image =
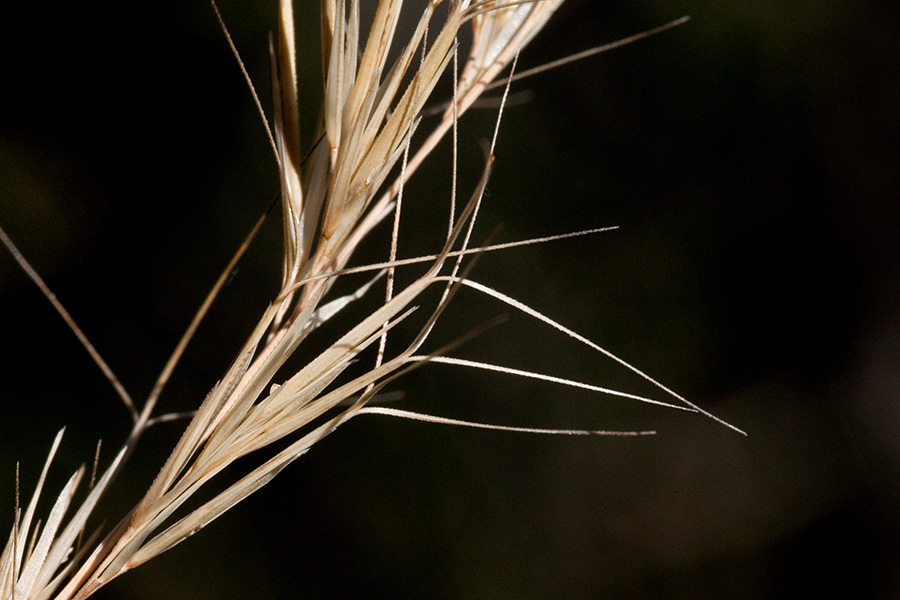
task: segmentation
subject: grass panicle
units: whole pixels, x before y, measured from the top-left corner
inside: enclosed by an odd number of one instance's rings
[[[242,64],[238,61],[263,120],[278,168],[283,229],[282,287],[266,308],[228,368],[191,417],[181,437],[140,501],[107,532],[84,536],[89,516],[150,424],[180,417],[155,414],[156,401],[197,327],[258,228],[259,222],[212,289],[143,404],[136,404],[82,332],[2,230],[1,239],[65,319],[118,392],[132,417],[133,426],[122,448],[79,503],[74,499],[87,469],[78,468],[59,493],[44,523],[36,519],[36,506],[63,432],[56,437],[30,501],[23,512],[17,502],[12,532],[0,558],[0,599],[85,599],[107,583],[187,539],[262,486],[321,439],[357,414],[383,415],[455,425],[552,434],[642,435],[654,433],[540,429],[476,423],[368,404],[371,399],[401,374],[430,363],[496,371],[505,375],[529,377],[712,416],[597,345],[532,308],[469,278],[478,254],[600,231],[593,230],[520,242],[472,247],[472,231],[493,165],[496,128],[479,181],[460,208],[456,204],[456,122],[491,85],[505,85],[504,102],[511,78],[499,79],[563,1],[435,0],[422,7],[409,38],[398,39],[400,17],[411,11],[398,0],[380,0],[367,30],[363,31],[359,0],[323,0],[321,10],[321,61],[324,79],[319,90],[299,89],[292,0],[280,0],[278,28],[271,38],[273,115],[270,123]],[[562,378],[447,356],[456,344],[433,351],[425,350],[432,328],[456,292],[465,285],[558,330],[629,368],[675,399],[665,402]],[[404,185],[442,138],[453,130],[454,183],[446,198],[450,222],[429,256],[399,258],[396,245]],[[282,381],[275,379],[310,333],[385,280],[386,287],[381,304],[358,322],[348,322],[330,346]],[[393,214],[394,223],[389,260],[372,266],[350,264],[362,239]],[[185,505],[235,461],[265,449],[271,451],[211,499]],[[443,105],[436,123],[413,144],[437,84],[452,71],[453,100]],[[315,139],[300,140],[299,94],[323,94]],[[366,271],[372,273],[356,292],[335,298],[331,292],[339,278]],[[387,345],[395,327],[416,312],[420,323],[414,335]],[[424,264],[424,272],[410,282],[398,284],[396,270]],[[466,27],[472,41],[463,58],[458,35]],[[212,6],[235,56],[237,52],[216,6]],[[366,369],[347,369],[368,359],[368,353],[377,355]],[[437,302],[425,293],[434,288],[441,290]]]

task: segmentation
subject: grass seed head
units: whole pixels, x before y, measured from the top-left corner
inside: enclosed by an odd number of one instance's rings
[[[559,434],[652,434],[506,427],[431,416],[398,409],[366,406],[370,399],[398,376],[431,361],[539,379],[691,411],[705,412],[610,353],[534,309],[469,278],[473,255],[511,245],[470,248],[471,233],[494,161],[492,142],[480,180],[461,210],[455,210],[456,184],[447,197],[452,218],[431,256],[399,261],[396,251],[403,186],[460,117],[514,60],[560,5],[562,0],[434,0],[424,5],[408,38],[398,39],[400,18],[411,10],[398,0],[380,0],[366,31],[361,21],[359,0],[323,0],[321,17],[322,107],[314,140],[300,140],[299,95],[318,92],[298,87],[292,0],[280,1],[278,29],[269,46],[272,58],[273,119],[265,124],[279,171],[284,238],[282,285],[226,371],[195,412],[183,434],[142,499],[103,539],[78,543],[89,516],[149,425],[169,417],[153,415],[156,401],[193,332],[247,244],[229,264],[161,374],[148,399],[139,407],[122,388],[120,394],[133,419],[133,428],[123,448],[75,510],[70,510],[84,469],[78,469],[58,496],[44,525],[34,521],[35,507],[62,434],[56,438],[33,496],[24,513],[17,506],[12,533],[0,558],[0,600],[35,598],[85,599],[103,585],[190,537],[259,488],[325,436],[357,414],[376,414],[472,427]],[[445,356],[455,345],[430,352],[422,350],[435,323],[457,290],[466,286],[546,324],[617,361],[677,399],[677,405],[556,377]],[[282,380],[275,380],[308,335],[368,292],[383,278],[388,284],[383,301],[360,321],[348,323],[330,346]],[[382,264],[347,268],[360,242],[392,212],[395,216],[389,260]],[[213,497],[188,510],[186,503],[237,460],[268,449],[270,454]],[[412,142],[434,91],[452,64],[453,97],[430,130]],[[418,329],[390,353],[385,339],[415,311],[425,292],[436,286],[442,291],[436,304],[418,309],[424,317]],[[330,293],[339,278],[367,269],[377,272],[353,293],[336,298]],[[55,305],[118,390],[122,386],[61,306]],[[422,275],[395,289],[395,270],[421,261],[429,265]],[[52,302],[54,297],[1,229],[0,238]],[[469,27],[472,41],[459,69],[459,33]],[[377,347],[377,358],[365,369],[350,368]],[[262,103],[249,86],[263,117]]]

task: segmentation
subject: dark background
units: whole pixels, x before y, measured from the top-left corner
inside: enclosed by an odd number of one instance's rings
[[[97,598],[784,598],[825,593],[863,598],[900,597],[900,426],[898,238],[898,7],[891,2],[741,2],[679,1],[595,2],[571,0],[521,57],[522,69],[690,15],[690,23],[632,46],[523,82],[534,98],[506,111],[480,236],[503,224],[502,241],[615,224],[618,231],[483,257],[474,276],[564,322],[750,434],[745,438],[707,419],[535,382],[435,365],[393,385],[405,393],[402,408],[521,426],[655,429],[654,438],[548,438],[363,417],[348,424],[207,530],[102,590]],[[3,78],[0,120],[0,222],[63,301],[132,393],[141,399],[221,268],[277,191],[277,173],[254,107],[208,4],[191,0],[147,5],[46,3],[10,12],[1,25]],[[51,496],[103,438],[106,461],[128,431],[128,416],[84,351],[4,251],[0,255],[0,338],[3,342],[0,442],[0,515],[10,522],[17,459],[21,461],[22,494],[30,493],[56,430],[69,427],[47,491]],[[272,219],[209,316],[161,402],[162,412],[195,407],[225,368],[279,283],[280,223]],[[664,398],[618,366],[546,327],[511,314],[512,319],[457,354]],[[451,168],[446,143],[410,186],[401,254],[439,247]],[[276,21],[275,2],[221,2],[221,9],[269,110],[266,34]],[[177,423],[152,429],[104,506],[109,526],[137,500],[181,431]],[[305,143],[308,147],[320,96],[317,23],[312,4],[297,8]],[[460,189],[470,191],[480,172],[480,140],[492,133],[493,112],[467,115],[461,130]],[[435,347],[507,308],[463,292],[434,336]]]

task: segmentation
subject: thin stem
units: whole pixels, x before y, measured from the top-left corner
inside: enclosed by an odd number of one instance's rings
[[[137,422],[139,416],[131,397],[118,378],[65,308],[41,277],[19,250],[4,230],[0,227],[0,239],[21,268],[35,284],[68,326],[110,383],[131,415],[133,421]]]

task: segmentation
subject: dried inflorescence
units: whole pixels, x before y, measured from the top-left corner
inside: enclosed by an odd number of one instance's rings
[[[488,150],[483,175],[467,201],[457,210],[453,190],[449,195],[451,221],[435,255],[420,260],[431,264],[419,278],[395,291],[393,271],[408,262],[396,260],[396,224],[390,258],[384,265],[348,269],[355,248],[377,224],[401,209],[403,184],[459,118],[514,59],[519,51],[540,29],[562,1],[433,1],[425,5],[410,39],[396,40],[399,19],[405,10],[399,0],[380,0],[368,32],[361,31],[359,0],[323,0],[321,22],[324,101],[316,139],[300,144],[293,10],[290,0],[281,0],[278,33],[271,45],[273,60],[274,119],[269,136],[280,174],[284,237],[283,284],[225,374],[201,404],[159,474],[138,504],[104,538],[75,546],[94,505],[121,468],[142,433],[152,421],[156,399],[196,325],[191,327],[140,410],[121,392],[135,423],[125,446],[70,519],[64,519],[83,471],[76,473],[60,495],[44,527],[34,524],[35,503],[41,492],[44,474],[25,513],[17,512],[13,532],[0,561],[0,598],[85,598],[111,580],[176,545],[268,482],[274,475],[349,418],[367,411],[419,418],[415,413],[366,406],[370,399],[398,374],[432,360],[455,361],[441,352],[419,353],[435,322],[459,286],[467,285],[544,321],[604,353],[602,349],[516,301],[470,280],[464,259],[488,248],[470,249],[471,228],[491,169],[493,149]],[[273,380],[309,333],[365,292],[385,273],[388,284],[383,303],[285,381]],[[291,437],[274,454],[219,494],[183,515],[178,513],[187,500],[238,459]],[[392,328],[414,310],[413,303],[435,285],[443,290],[418,331],[393,354],[387,354],[385,340]],[[432,132],[413,148],[411,140],[435,86],[452,64],[454,95]],[[335,299],[328,298],[337,278],[365,269],[377,274],[355,294]],[[374,357],[369,368],[350,376],[346,368],[370,348]],[[472,33],[468,56],[460,62],[458,32],[468,26]],[[574,382],[509,369],[505,371],[570,384]],[[457,359],[456,363],[479,368],[501,368]],[[59,443],[58,437],[43,472],[48,468]],[[699,410],[687,402],[677,408]],[[429,416],[432,421],[461,423]]]

